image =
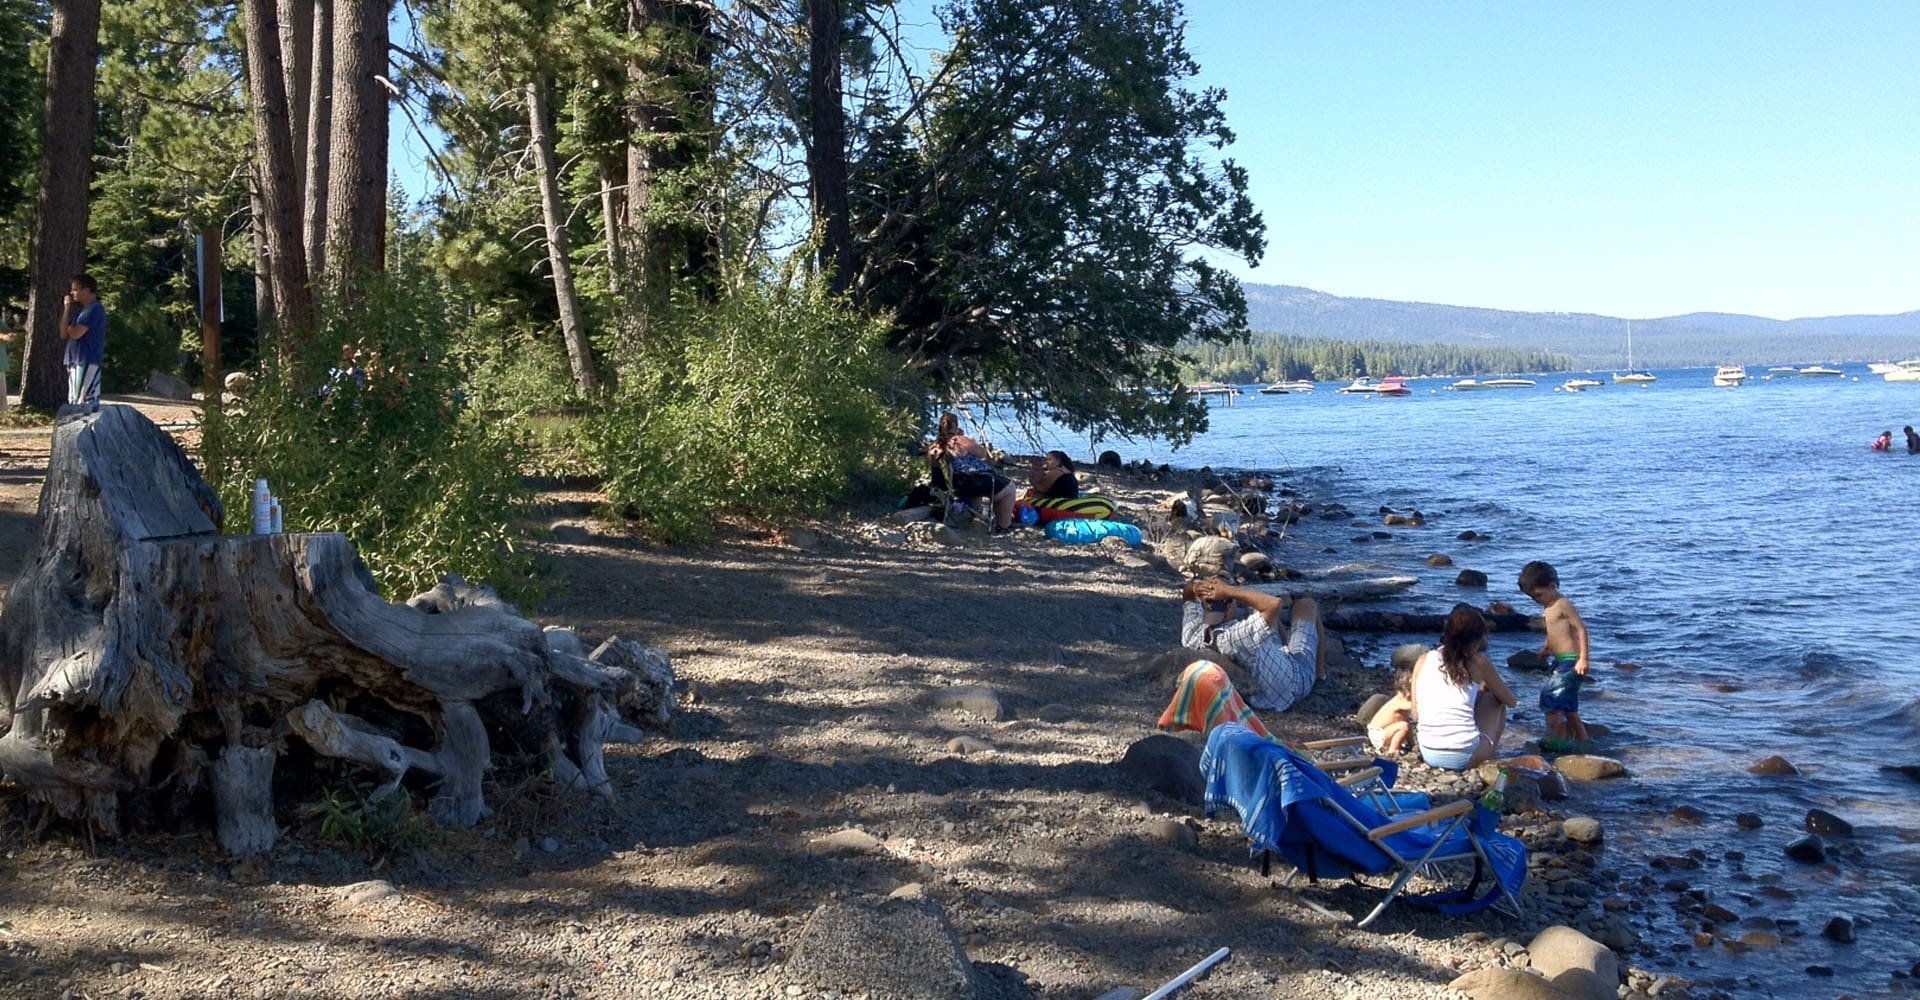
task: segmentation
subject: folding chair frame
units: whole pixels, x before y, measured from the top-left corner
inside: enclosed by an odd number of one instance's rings
[[[1470,801],[1462,800],[1407,816],[1379,827],[1370,828],[1337,803],[1323,799],[1318,803],[1343,820],[1393,860],[1399,871],[1383,899],[1355,927],[1365,927],[1378,918],[1403,891],[1413,877],[1424,872],[1431,874],[1439,864],[1471,860],[1474,864],[1474,871],[1466,891],[1469,896],[1477,889],[1484,873],[1494,869],[1479,838],[1470,827],[1475,805]],[[1394,848],[1386,839],[1393,835],[1430,824],[1437,825],[1436,834],[1428,851],[1416,858],[1410,858]],[[1525,917],[1524,903],[1502,884],[1497,883],[1506,912],[1516,917]],[[1468,849],[1439,853],[1455,833],[1463,833]],[[1314,873],[1296,868],[1281,884],[1289,885],[1295,875],[1305,874],[1310,882],[1318,880]],[[1268,875],[1270,852],[1263,852],[1262,875]],[[1313,867],[1310,854],[1307,865]]]

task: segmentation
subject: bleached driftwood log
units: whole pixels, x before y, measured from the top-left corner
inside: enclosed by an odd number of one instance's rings
[[[643,736],[624,716],[664,722],[674,679],[665,654],[616,637],[584,657],[578,639],[565,631],[545,633],[488,590],[454,578],[400,606],[383,601],[351,544],[340,534],[221,535],[221,503],[174,441],[131,407],[110,406],[58,423],[40,508],[39,549],[0,610],[0,780],[107,834],[118,833],[124,805],[151,815],[183,815],[210,790],[220,839],[232,853],[257,853],[273,845],[275,766],[291,741],[384,774],[386,794],[414,771],[432,780],[431,815],[443,822],[471,825],[489,812],[481,788],[497,739],[532,753],[561,783],[611,796],[602,745]]]

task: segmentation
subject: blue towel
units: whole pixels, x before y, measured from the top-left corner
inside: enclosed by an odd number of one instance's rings
[[[1270,849],[1313,878],[1392,873],[1399,863],[1333,810],[1336,806],[1370,829],[1393,821],[1292,750],[1259,737],[1237,724],[1224,724],[1213,730],[1201,760],[1207,815],[1212,816],[1222,804],[1234,807],[1255,852]],[[1526,849],[1520,841],[1497,832],[1497,817],[1478,807],[1464,830],[1433,824],[1391,835],[1386,842],[1404,858],[1422,857],[1444,832],[1441,855],[1468,850],[1469,829],[1487,853],[1497,883],[1476,898],[1469,889],[1408,898],[1450,913],[1470,912],[1498,902],[1502,885],[1516,894],[1526,876]]]

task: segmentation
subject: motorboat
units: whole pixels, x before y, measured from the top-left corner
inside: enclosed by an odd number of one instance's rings
[[[1490,387],[1486,384],[1471,378],[1463,378],[1446,387],[1452,391],[1479,391]]]
[[[1767,378],[1784,377],[1796,377],[1800,375],[1800,370],[1790,366],[1774,366],[1767,369]]]
[[[1803,377],[1840,377],[1845,374],[1839,369],[1816,365],[1799,369],[1798,374]]]
[[[1312,393],[1316,384],[1308,380],[1295,380],[1293,381],[1283,381],[1272,383],[1258,390],[1259,394],[1268,395],[1274,395],[1298,393]]]
[[[1572,378],[1563,383],[1562,388],[1567,391],[1582,391],[1586,389],[1601,387],[1607,383],[1600,380],[1587,378]]]
[[[1717,386],[1738,386],[1743,384],[1747,377],[1744,366],[1724,365],[1717,368],[1713,377],[1713,384]]]
[[[1897,363],[1892,370],[1883,373],[1883,378],[1889,382],[1920,382],[1920,359]]]
[[[1612,374],[1612,381],[1617,384],[1649,384],[1657,380],[1650,370],[1635,368],[1633,364],[1632,335],[1631,320],[1628,320],[1626,341],[1627,357],[1627,370],[1623,372],[1617,371]]]
[[[1366,376],[1359,376],[1350,384],[1336,391],[1342,394],[1373,394],[1377,392],[1379,387],[1372,379]]]
[[[1487,380],[1481,384],[1487,389],[1507,389],[1530,388],[1536,386],[1536,380],[1520,378],[1498,378]]]
[[[1411,396],[1411,390],[1406,383],[1407,379],[1403,377],[1386,377],[1379,382],[1375,389],[1376,396]]]

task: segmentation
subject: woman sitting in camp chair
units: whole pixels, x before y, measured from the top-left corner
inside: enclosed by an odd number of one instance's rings
[[[971,437],[961,432],[957,416],[949,411],[941,417],[936,438],[926,447],[935,490],[950,490],[954,498],[963,500],[978,497],[990,497],[993,508],[993,530],[1000,533],[1009,530],[1013,520],[1016,495],[1015,484],[994,472],[987,449]]]

